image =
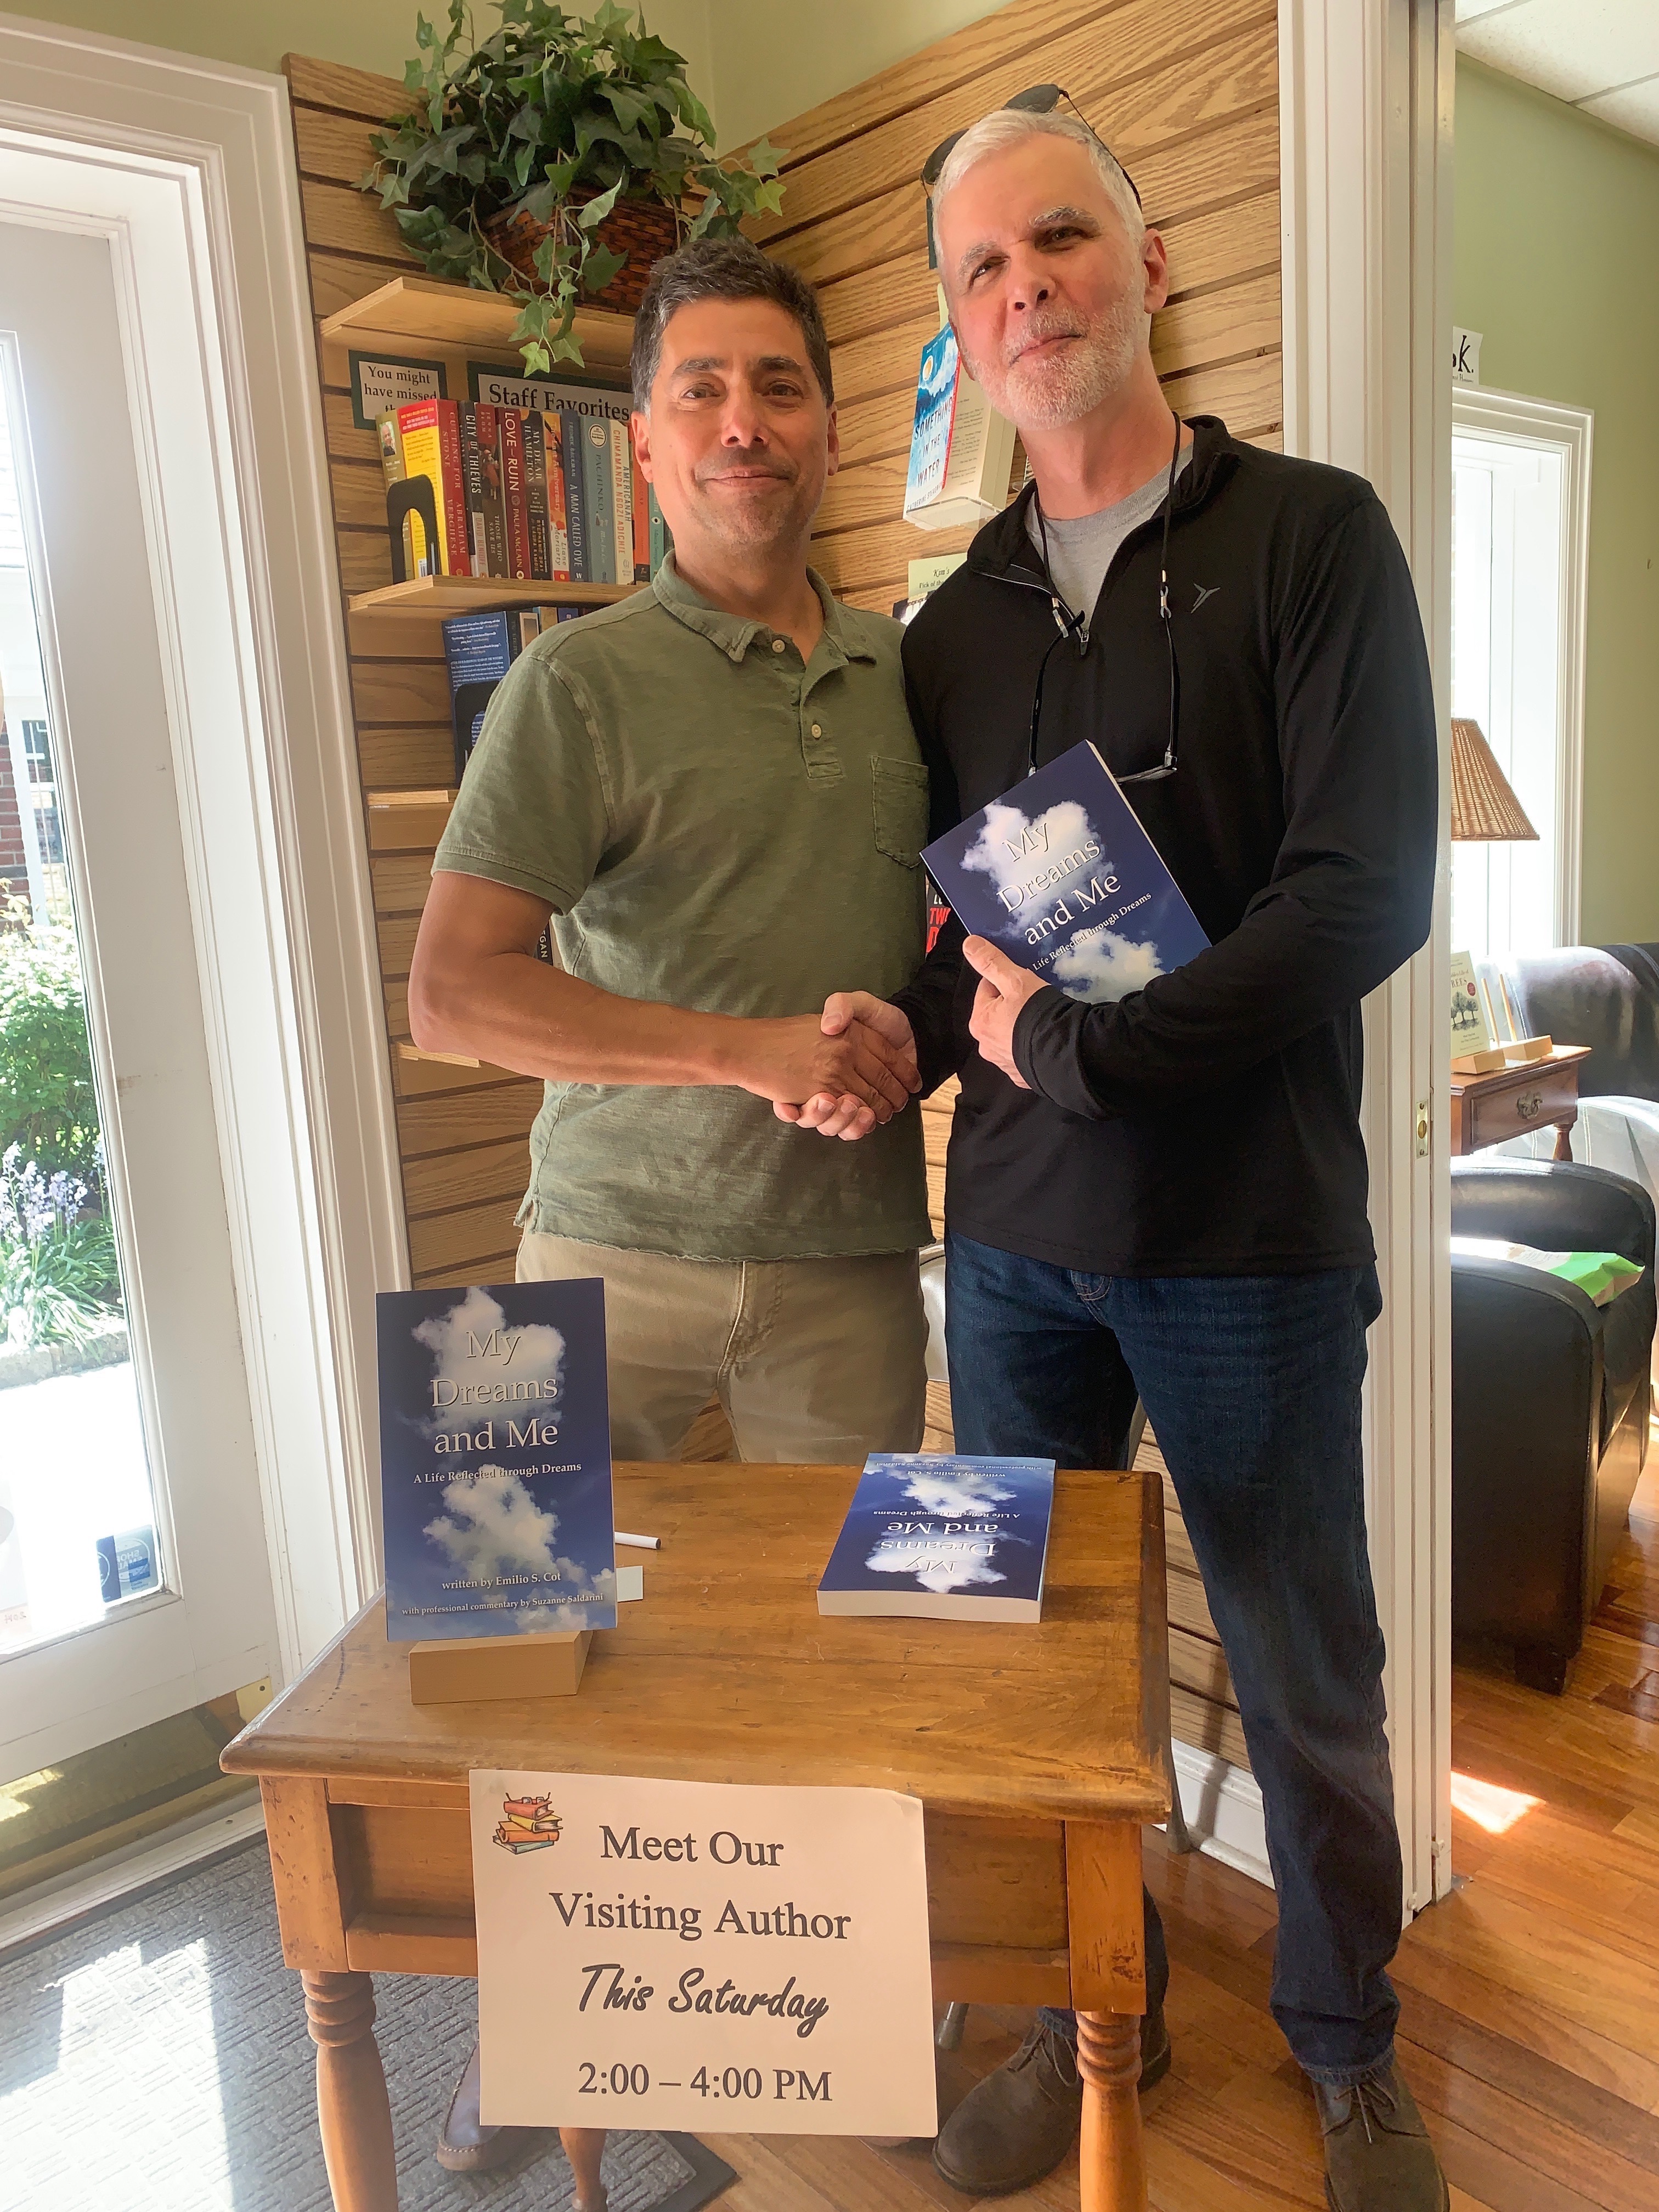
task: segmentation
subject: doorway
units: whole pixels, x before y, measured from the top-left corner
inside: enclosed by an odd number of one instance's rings
[[[0,501],[1,677],[22,869],[8,878],[0,924],[0,1777],[20,1814],[74,1761],[82,1826],[104,1788],[84,1756],[103,1746],[121,1773],[112,1802],[154,1796],[127,1771],[139,1734],[274,1677],[276,1630],[174,763],[173,724],[147,544],[140,441],[110,368],[131,359],[111,237],[0,215]]]
[[[1479,962],[1575,944],[1578,940],[1583,749],[1585,585],[1589,549],[1591,413],[1498,392],[1455,391],[1453,397],[1452,713],[1475,720],[1535,831],[1536,842],[1466,841],[1451,845],[1451,943]]]

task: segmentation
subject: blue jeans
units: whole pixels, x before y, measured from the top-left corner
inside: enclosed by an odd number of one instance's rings
[[[947,1343],[957,1449],[963,1453],[1052,1456],[1061,1468],[1119,1467],[1137,1395],[1143,1401],[1174,1484],[1235,1686],[1255,1777],[1261,1790],[1279,1911],[1272,2009],[1298,2062],[1317,2081],[1348,2085],[1389,2063],[1399,2006],[1386,1972],[1401,1932],[1402,1876],[1381,1686],[1383,1650],[1367,1559],[1359,1407],[1367,1328],[1382,1308],[1373,1267],[1268,1277],[1116,1278],[1077,1273],[948,1234],[946,1241]],[[1163,1931],[1151,1897],[1146,1899],[1148,2004],[1161,2002],[1169,1974]]]

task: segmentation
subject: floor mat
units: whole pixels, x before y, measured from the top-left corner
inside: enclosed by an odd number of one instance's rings
[[[299,1977],[283,1965],[267,1855],[262,1840],[0,1964],[0,2206],[11,2212],[331,2212],[315,2117],[314,2051],[306,2030]],[[387,2075],[398,2158],[400,2212],[569,2212],[573,2179],[554,2134],[535,2137],[511,2171],[482,2177],[449,2175],[431,2157],[435,2132],[476,2032],[475,1985],[468,1980],[377,1975],[377,2038]],[[734,2177],[692,2136],[617,2130],[608,2142],[604,2172],[612,2212],[694,2212]]]

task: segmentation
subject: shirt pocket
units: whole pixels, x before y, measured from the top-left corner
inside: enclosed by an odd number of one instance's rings
[[[871,756],[874,838],[877,850],[908,868],[919,867],[928,823],[928,778],[927,768],[919,762]]]

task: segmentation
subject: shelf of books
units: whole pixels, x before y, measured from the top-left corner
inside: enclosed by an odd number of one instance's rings
[[[485,609],[535,605],[570,606],[588,609],[613,604],[631,595],[640,586],[633,582],[617,585],[460,574],[421,576],[348,597],[348,607],[352,613],[372,611],[430,617],[469,614]]]
[[[322,319],[321,337],[359,348],[369,338],[415,339],[439,348],[483,348],[510,358],[514,350],[511,334],[518,313],[517,302],[507,296],[426,277],[398,276]],[[580,308],[575,318],[574,334],[583,350],[586,374],[610,377],[627,368],[634,327],[632,316],[594,308]]]

